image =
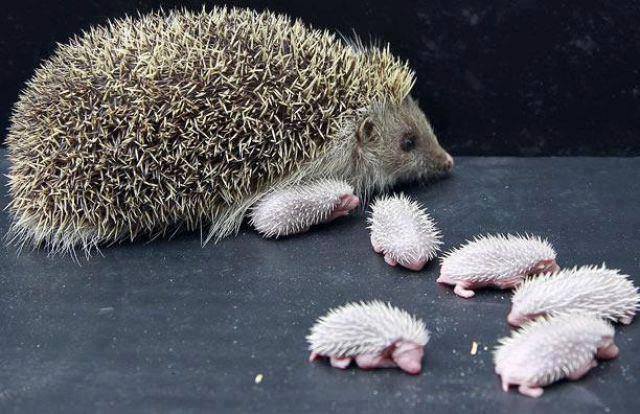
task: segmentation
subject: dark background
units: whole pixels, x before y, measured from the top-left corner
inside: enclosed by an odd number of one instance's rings
[[[11,105],[41,59],[51,54],[56,42],[65,42],[71,35],[110,18],[157,9],[161,5],[167,9],[179,6],[198,9],[204,4],[231,4],[283,12],[319,27],[349,33],[353,29],[362,36],[390,42],[395,53],[409,60],[419,76],[414,92],[431,119],[444,146],[457,155],[640,155],[640,2],[598,0],[564,1],[505,0],[489,1],[452,0],[434,1],[385,0],[253,1],[54,0],[42,1],[25,0],[4,4],[0,13],[0,128],[4,140]]]

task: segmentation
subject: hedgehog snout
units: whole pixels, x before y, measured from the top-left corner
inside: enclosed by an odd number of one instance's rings
[[[455,165],[453,157],[450,154],[446,153],[445,154],[445,159],[443,163],[443,169],[448,172],[452,171]]]
[[[433,156],[432,161],[434,163],[437,170],[442,173],[448,174],[453,170],[455,163],[453,157],[443,149],[439,149],[437,153]]]
[[[560,267],[554,259],[546,259],[548,260],[543,260],[536,264],[529,273],[529,276],[538,275],[538,274],[555,273],[559,271]]]
[[[619,349],[615,343],[613,342],[613,338],[610,338],[605,346],[601,347],[597,350],[597,358],[605,360],[612,359],[616,358],[619,353]]]
[[[421,372],[422,362],[424,354],[424,347],[415,343],[400,341],[396,345],[391,357],[398,367],[409,374],[416,375]]]
[[[513,310],[507,315],[507,320],[509,324],[515,327],[519,327],[520,326],[529,319],[523,315]]]

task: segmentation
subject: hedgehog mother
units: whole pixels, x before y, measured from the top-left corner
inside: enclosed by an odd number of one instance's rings
[[[328,200],[307,207],[315,213],[305,215],[306,224],[270,231],[269,235],[289,234],[348,213],[359,204],[359,196],[384,189],[399,181],[421,179],[453,168],[453,159],[439,144],[428,121],[410,94],[415,74],[387,49],[348,44],[325,31],[315,30],[285,16],[242,9],[215,8],[211,11],[154,13],[137,19],[127,18],[91,30],[63,45],[39,67],[14,107],[8,136],[12,225],[10,236],[15,242],[45,246],[53,252],[73,251],[78,246],[87,251],[102,244],[145,236],[157,236],[176,229],[210,229],[207,239],[218,239],[237,231],[247,214],[261,207],[259,200],[287,191],[286,203],[265,203],[285,210],[310,191],[295,191],[316,184],[322,177],[341,181],[342,192],[329,191]]]

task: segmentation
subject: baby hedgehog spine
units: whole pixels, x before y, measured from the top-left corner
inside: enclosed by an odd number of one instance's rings
[[[331,310],[314,324],[307,338],[311,352],[310,362],[319,357],[329,357],[332,366],[344,369],[355,359],[358,366],[364,369],[398,367],[410,374],[416,375],[421,371],[424,346],[428,343],[430,335],[423,321],[387,303],[375,300],[370,302],[354,302]]]
[[[353,187],[344,181],[333,179],[323,179],[308,184],[292,186],[283,190],[271,192],[262,198],[251,211],[251,223],[263,236],[276,238],[306,231],[310,226],[331,220],[346,215],[359,205],[359,198],[353,194]]]
[[[371,208],[371,213],[368,221],[371,234],[371,241],[374,251],[384,254],[385,261],[392,266],[400,265],[415,271],[421,270],[428,261],[435,257],[442,243],[440,231],[436,227],[435,223],[419,202],[410,199],[404,194],[389,196],[382,196],[376,199]]]
[[[489,235],[477,237],[458,248],[447,252],[441,259],[441,272],[437,282],[456,286],[454,292],[461,297],[469,298],[475,295],[472,289],[488,286],[493,286],[503,289],[513,288],[519,284],[526,276],[558,270],[555,251],[549,242],[536,236],[528,235]]]
[[[589,370],[597,365],[595,358],[610,359],[617,357],[619,351],[613,340],[615,333],[614,329],[608,322],[588,314],[565,314],[548,318],[541,317],[535,321],[527,321],[521,329],[512,333],[510,337],[502,338],[494,353],[495,372],[502,377],[502,388],[506,392],[511,384],[518,385],[520,393],[532,397],[539,397],[543,392],[542,388],[565,377],[572,380],[577,380],[586,374]]]
[[[590,266],[562,270],[556,273],[543,275],[536,278],[528,279],[517,288],[512,298],[512,308],[507,321],[514,326],[519,326],[527,320],[535,318],[540,315],[555,315],[560,313],[575,312],[590,313],[598,317],[627,324],[631,322],[640,305],[640,294],[627,275],[621,274],[619,270],[606,268],[604,264],[600,267]]]

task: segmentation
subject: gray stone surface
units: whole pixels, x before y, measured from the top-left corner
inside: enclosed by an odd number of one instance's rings
[[[66,258],[48,258],[41,250],[17,256],[14,247],[0,246],[0,412],[279,412],[500,412],[638,412],[640,321],[616,331],[621,354],[617,360],[602,363],[579,382],[563,382],[547,388],[543,397],[537,400],[501,391],[490,354],[498,338],[508,334],[509,293],[485,289],[469,301],[456,297],[448,287],[436,285],[437,262],[417,274],[389,267],[371,250],[362,212],[301,236],[278,241],[264,240],[247,228],[237,237],[201,248],[199,234],[182,234],[171,240],[113,246],[79,266]],[[477,234],[489,232],[530,232],[548,237],[557,248],[559,264],[569,266],[604,262],[629,274],[640,285],[640,158],[460,158],[453,177],[423,187],[406,187],[404,192],[423,201],[443,230],[446,250]],[[342,372],[322,363],[308,363],[305,336],[316,317],[349,300],[384,299],[423,318],[433,334],[426,351],[423,374],[415,378],[394,370],[366,372],[353,368]],[[10,220],[6,211],[0,215],[0,233],[6,233]],[[470,355],[472,340],[479,343],[478,355]],[[260,385],[253,382],[257,374],[265,376]],[[8,165],[2,152],[2,173]],[[9,201],[3,187],[1,203]]]

